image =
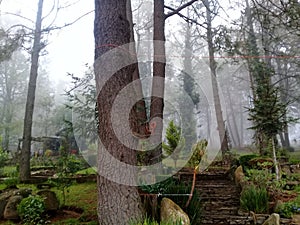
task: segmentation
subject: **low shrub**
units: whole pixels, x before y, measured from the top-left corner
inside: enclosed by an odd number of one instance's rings
[[[24,225],[31,225],[33,224],[38,225],[42,225],[47,224],[47,222],[44,215],[45,209],[45,205],[44,200],[41,196],[35,195],[36,196],[31,195],[28,197],[23,199],[20,203],[17,208],[18,213]]]
[[[266,169],[262,170],[252,169],[248,169],[250,170],[246,170],[246,175],[247,175],[246,179],[250,181],[257,186],[261,188],[266,188],[272,179],[272,174],[267,170]]]
[[[253,185],[249,185],[251,186],[247,187],[242,191],[240,199],[240,204],[242,209],[255,212],[256,213],[265,213],[267,212],[269,207],[268,203],[269,197],[266,188],[258,187],[257,187]]]
[[[280,205],[278,211],[277,209],[277,213],[279,213],[281,217],[287,218],[291,218],[294,213],[300,213],[300,207],[296,202],[293,201],[291,202],[282,203],[284,204]]]
[[[239,158],[239,164],[242,165],[245,170],[248,169],[250,169],[249,161],[254,158],[258,157],[258,155],[254,154],[250,154],[248,155],[244,155]]]

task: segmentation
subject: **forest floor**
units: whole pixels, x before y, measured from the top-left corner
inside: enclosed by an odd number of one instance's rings
[[[65,206],[55,214],[49,216],[48,220],[50,225],[98,225],[97,212],[97,189],[96,182],[89,182],[87,183],[78,184],[74,184],[69,187],[66,193],[66,197]],[[1,221],[0,219],[0,224],[7,225],[18,225],[22,223],[12,221]],[[62,192],[55,188],[51,189],[56,192],[59,199],[62,200]],[[34,189],[36,188],[35,185],[18,185],[18,187],[28,187]]]

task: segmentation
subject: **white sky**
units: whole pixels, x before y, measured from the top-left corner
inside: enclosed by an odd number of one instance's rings
[[[49,44],[47,47],[48,54],[41,58],[44,67],[46,66],[50,80],[54,83],[55,87],[57,84],[62,89],[62,82],[66,83],[70,81],[67,77],[67,73],[73,73],[79,76],[83,74],[86,69],[85,64],[88,63],[92,66],[94,54],[94,42],[93,31],[94,13],[91,13],[78,21],[73,25],[54,32],[48,37]],[[76,2],[76,4],[61,10],[56,19],[54,24],[60,26],[66,23],[69,23],[86,13],[92,11],[94,8],[94,0],[44,0],[43,16],[48,14],[54,2],[59,2],[60,7],[61,6]],[[1,7],[1,13],[4,14],[6,12],[18,14],[35,21],[38,0],[2,0]],[[19,23],[25,24],[33,29],[35,24],[14,16],[5,16],[11,20],[19,20]],[[43,22],[44,27],[49,25],[54,18],[53,14],[48,17]],[[176,26],[173,26],[172,29],[173,31]],[[4,20],[6,19],[4,15]]]
[[[47,69],[50,79],[57,84],[61,81],[67,80],[67,72],[81,75],[85,70],[85,64],[87,63],[92,64],[94,55],[94,46],[93,27],[94,13],[92,13],[78,21],[73,25],[54,32],[49,36],[49,44],[47,47],[48,54],[40,59],[47,62]],[[60,6],[79,1],[74,5],[60,11],[54,24],[58,26],[71,22],[77,19],[77,18],[94,9],[94,0],[59,0]],[[35,21],[38,0],[2,0],[1,9],[1,14],[6,12],[19,14],[34,21]],[[58,0],[44,0],[43,16],[47,15],[54,2]],[[45,27],[52,21],[54,16],[49,16],[43,23]],[[33,28],[35,25],[20,18],[19,23],[24,23]]]

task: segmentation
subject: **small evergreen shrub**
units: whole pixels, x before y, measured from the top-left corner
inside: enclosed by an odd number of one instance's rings
[[[32,224],[38,225],[42,225],[47,224],[47,221],[45,220],[45,216],[43,215],[45,211],[45,205],[44,200],[41,196],[35,195],[36,196],[31,195],[28,197],[23,199],[20,203],[17,208],[18,213],[24,225],[34,225]]]
[[[257,187],[253,185],[249,185],[251,186],[247,187],[242,191],[240,199],[240,204],[242,209],[255,212],[256,213],[266,213],[268,210],[268,199],[269,201],[268,193],[266,189],[267,188]]]

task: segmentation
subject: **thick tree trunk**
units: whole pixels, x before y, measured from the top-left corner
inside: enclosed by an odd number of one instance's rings
[[[218,85],[216,73],[216,66],[217,68],[216,62],[214,56],[213,35],[212,28],[212,18],[209,0],[205,0],[204,3],[206,8],[207,32],[207,37],[209,56],[209,62],[211,75],[213,96],[215,110],[220,141],[222,154],[224,156],[225,152],[228,151],[228,144],[227,142],[225,126],[223,117],[222,113],[222,109],[220,100],[219,95]]]
[[[164,100],[163,98],[164,94],[165,82],[164,84],[166,59],[165,52],[165,23],[164,4],[164,0],[154,0],[154,30],[153,32],[154,48],[153,77],[152,90],[150,112],[150,123],[155,123],[156,127],[153,133],[153,139],[151,140],[153,144],[158,144],[157,148],[152,151],[149,163],[150,164],[156,163],[161,161],[162,151],[161,143],[162,141],[163,119]]]
[[[41,43],[41,34],[42,18],[43,0],[39,0],[38,5],[34,37],[33,46],[31,57],[31,62],[30,75],[28,89],[26,104],[24,123],[23,136],[23,142],[21,151],[20,166],[20,180],[23,181],[30,179],[30,155],[31,145],[32,125],[34,108],[35,96],[36,87],[38,72],[38,66],[39,54],[42,48]]]
[[[99,147],[98,160],[98,170],[100,175],[98,177],[98,211],[99,223],[102,225],[118,224],[123,225],[128,224],[130,219],[137,219],[142,216],[141,202],[137,188],[138,187],[126,185],[126,179],[130,177],[134,177],[134,169],[129,170],[128,174],[124,174],[119,164],[125,164],[129,167],[136,164],[136,152],[132,150],[136,145],[133,139],[128,142],[123,144],[118,138],[115,133],[112,124],[112,108],[117,96],[122,89],[132,82],[132,77],[135,70],[135,64],[130,65],[116,71],[115,66],[121,62],[130,59],[129,49],[125,47],[116,47],[119,51],[108,59],[110,61],[103,61],[99,63],[104,54],[116,46],[120,46],[130,42],[130,27],[126,13],[126,0],[95,0],[95,22],[94,26],[95,46],[95,71],[98,97],[99,123],[99,138],[103,145]],[[132,115],[125,115],[128,120],[121,122],[118,128],[124,135],[131,135],[122,122],[132,124]],[[120,111],[125,113],[128,107],[128,102],[132,96],[128,96],[128,99],[126,99],[117,106]],[[100,152],[106,151],[119,162],[115,164],[110,161]],[[119,175],[123,182],[117,183],[111,178]],[[111,76],[108,72],[114,72]],[[109,173],[103,173],[103,171],[109,171]]]

